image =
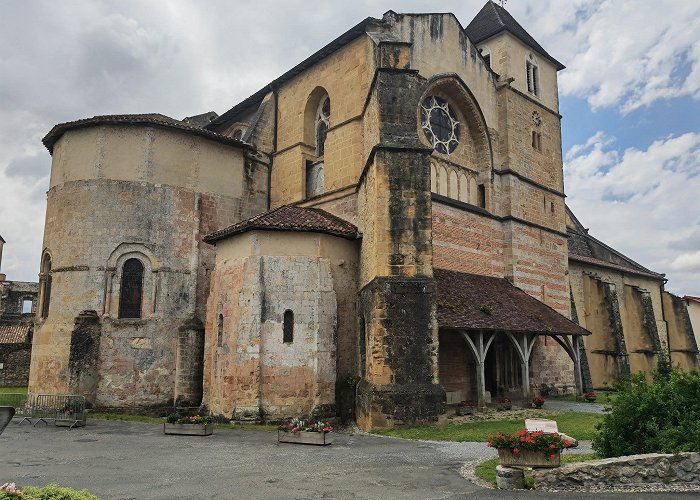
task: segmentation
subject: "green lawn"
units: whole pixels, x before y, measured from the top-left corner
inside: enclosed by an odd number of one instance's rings
[[[485,461],[476,466],[475,471],[475,475],[481,479],[486,481],[496,486],[496,467],[500,460],[496,457]],[[595,454],[571,454],[564,451],[561,456],[561,463],[565,464],[591,460],[598,458]],[[529,483],[526,470],[526,487],[531,486],[531,478]]]
[[[489,434],[516,432],[524,427],[524,419],[510,420],[487,420],[458,424],[419,426],[379,430],[373,431],[377,434],[409,439],[487,442]],[[592,440],[596,432],[595,425],[601,421],[603,416],[599,414],[569,412],[565,413],[547,415],[547,417],[556,420],[560,431],[579,440]]]
[[[0,394],[5,393],[17,393],[26,394],[27,392],[27,387],[0,387]]]

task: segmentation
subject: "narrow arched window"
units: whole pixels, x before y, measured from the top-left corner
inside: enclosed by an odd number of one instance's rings
[[[535,57],[531,54],[529,54],[526,62],[527,82],[527,91],[537,96],[540,94],[539,83],[538,66]]]
[[[324,156],[326,136],[330,121],[330,100],[327,94],[320,99],[315,119],[315,128],[316,156]]]
[[[119,309],[119,318],[140,318],[142,305],[143,287],[144,267],[140,260],[134,258],[130,258],[124,264],[122,270]]]
[[[479,49],[479,51],[486,65],[486,66],[490,67],[491,65],[491,56],[490,51],[487,47],[483,47]]]
[[[294,334],[294,316],[292,310],[287,310],[284,312],[283,323],[283,343],[292,343]]]
[[[218,330],[218,339],[217,344],[220,348],[223,344],[223,321],[224,319],[222,314],[218,314],[218,322],[217,326]]]
[[[42,260],[41,271],[41,280],[42,284],[41,287],[41,317],[45,318],[48,316],[51,292],[51,283],[52,279],[51,274],[51,255],[45,254]]]

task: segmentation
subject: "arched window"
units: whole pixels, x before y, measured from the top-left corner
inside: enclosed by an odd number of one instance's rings
[[[528,54],[526,63],[527,81],[527,91],[539,97],[539,82],[538,67],[537,62],[533,54]]]
[[[124,264],[122,270],[120,294],[119,307],[119,318],[141,318],[143,287],[144,267],[141,261],[135,258],[130,258]]]
[[[218,330],[218,339],[217,344],[220,348],[223,344],[223,321],[224,319],[222,314],[218,314],[218,322],[217,326]]]
[[[51,292],[51,257],[47,252],[42,259],[41,272],[41,279],[42,283],[41,290],[41,317],[45,318],[48,316]]]
[[[285,310],[283,318],[283,343],[292,343],[294,334],[294,316],[292,310]]]
[[[325,143],[328,127],[329,129],[331,107],[330,109],[330,100],[327,94],[320,99],[316,114],[315,121],[315,135],[316,155],[320,157],[324,155],[325,147]]]

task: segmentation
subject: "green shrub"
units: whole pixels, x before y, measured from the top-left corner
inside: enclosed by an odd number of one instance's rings
[[[684,451],[700,451],[700,372],[683,373],[677,368],[672,368],[667,371],[655,372],[651,383],[647,381],[645,374],[638,374],[617,384],[618,393],[611,410],[598,427],[599,434],[593,441],[593,447],[603,458],[645,453],[674,453]]]
[[[99,498],[91,494],[86,490],[77,490],[65,487],[61,487],[55,484],[50,484],[43,487],[33,487],[29,486],[21,488],[21,496],[20,496],[0,490],[0,500],[18,499],[25,500],[99,500]]]

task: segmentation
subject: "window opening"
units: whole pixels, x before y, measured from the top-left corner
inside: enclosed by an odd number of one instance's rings
[[[283,323],[283,343],[292,343],[294,334],[293,330],[294,322],[294,316],[292,310],[287,310],[284,312]]]
[[[541,134],[537,132],[533,131],[532,134],[532,147],[537,150],[541,152]]]
[[[482,208],[486,208],[486,196],[485,185],[483,184],[479,184],[478,187],[478,206]]]
[[[42,300],[41,317],[45,319],[48,315],[50,302],[52,280],[51,273],[51,257],[46,253],[42,265],[42,274],[44,278],[42,290],[41,289]]]
[[[315,123],[316,155],[320,157],[324,155],[325,147],[325,142],[330,121],[330,99],[326,94],[319,103],[318,109],[316,114]]]
[[[527,81],[527,91],[539,97],[538,67],[534,57],[532,54],[528,54],[528,59],[526,63]]]
[[[217,330],[218,328],[218,337],[217,344],[220,348],[223,344],[223,319],[224,319],[222,314],[219,314],[218,317]]]
[[[23,299],[22,304],[22,314],[28,314],[32,312],[33,301],[30,299]]]
[[[139,259],[131,258],[124,263],[122,270],[119,310],[119,318],[140,318],[141,314],[143,289],[144,266]]]
[[[433,148],[440,153],[446,154],[450,154],[456,149],[459,144],[460,134],[460,124],[456,117],[456,113],[445,99],[435,96],[428,96],[423,102],[421,106],[421,126],[427,139]]]
[[[243,130],[241,129],[236,129],[233,134],[233,137],[231,137],[235,140],[242,140]]]

